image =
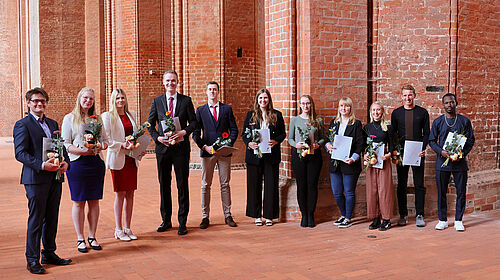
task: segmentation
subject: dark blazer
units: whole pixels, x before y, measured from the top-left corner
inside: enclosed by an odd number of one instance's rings
[[[189,135],[196,129],[196,118],[193,104],[190,97],[177,93],[177,99],[174,117],[179,117],[181,128],[187,132],[183,141],[173,146],[181,153],[189,153],[190,151]],[[161,128],[161,123],[167,111],[167,101],[165,93],[153,99],[149,115],[148,121],[151,125],[148,129],[149,132],[156,144],[155,151],[157,153],[166,153],[169,147],[168,147],[157,141],[158,136],[164,136],[163,130]]]
[[[219,102],[219,112],[217,121],[216,122],[208,104],[198,107],[196,111],[196,128],[193,134],[193,139],[200,149],[200,157],[210,157],[213,156],[202,149],[204,145],[210,146],[225,132],[229,133],[229,138],[231,142],[230,146],[233,146],[238,136],[238,130],[231,106]],[[203,136],[201,136],[201,132],[203,129]]]
[[[277,116],[277,120],[276,125],[269,125],[270,133],[270,138],[278,142],[271,150],[271,154],[263,154],[263,157],[259,159],[254,153],[253,149],[246,149],[245,160],[246,163],[255,165],[259,165],[262,160],[270,160],[272,164],[277,164],[281,162],[281,152],[280,145],[282,141],[286,138],[286,134],[284,120],[281,112],[276,110]],[[260,129],[260,123],[256,123],[250,126],[253,110],[248,112],[244,121],[244,126],[242,132],[242,139],[248,148],[248,144],[252,140],[246,136],[245,132],[246,128],[251,128]]]
[[[359,120],[355,120],[354,124],[348,124],[344,132],[344,136],[348,136],[353,138],[350,153],[350,157],[356,152],[360,157],[360,159],[356,161],[350,165],[342,161],[338,161],[338,166],[333,165],[335,160],[330,159],[330,164],[329,169],[330,173],[333,173],[339,171],[342,173],[351,175],[354,174],[358,174],[361,172],[361,153],[364,145],[363,136],[362,125]],[[335,135],[337,135],[340,127],[340,122],[336,122],[332,120],[329,127],[329,132],[331,128]]]
[[[26,117],[16,122],[13,130],[13,134],[15,150],[15,157],[19,162],[23,163],[21,178],[21,184],[46,184],[55,180],[56,172],[41,170],[42,162],[42,153],[43,137],[46,137],[45,133],[38,122],[32,114],[28,114]],[[51,133],[60,129],[57,122],[44,116]],[[64,159],[68,164],[70,164],[68,155],[65,148],[63,146],[63,152]],[[64,176],[61,176],[60,182],[64,181]]]

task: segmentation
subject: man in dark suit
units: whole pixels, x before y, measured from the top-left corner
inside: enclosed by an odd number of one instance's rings
[[[163,79],[163,84],[167,92],[155,98],[152,103],[148,121],[151,125],[148,129],[151,136],[154,140],[156,144],[155,150],[157,161],[158,177],[160,185],[160,189],[161,201],[160,210],[162,218],[162,222],[156,231],[163,232],[172,227],[171,221],[172,209],[171,186],[171,172],[173,164],[177,184],[179,209],[178,210],[178,217],[179,225],[178,234],[183,235],[187,234],[187,217],[189,210],[189,187],[188,183],[190,151],[189,135],[195,130],[196,124],[196,119],[194,107],[190,97],[177,93],[178,77],[177,73],[172,70],[164,72]],[[168,112],[173,117],[179,117],[180,129],[174,133],[170,137],[166,137],[161,123]],[[169,140],[175,140],[176,144],[171,145]]]
[[[69,156],[64,148],[64,160],[59,163],[55,162],[55,157],[43,162],[43,137],[52,138],[53,133],[59,129],[58,123],[44,115],[49,99],[48,95],[42,88],[35,88],[28,91],[25,96],[29,111],[26,117],[16,122],[13,132],[16,159],[23,164],[21,183],[25,185],[26,194],[28,201],[29,215],[28,219],[26,248],[27,270],[34,274],[43,274],[45,270],[40,263],[40,238],[42,238],[43,248],[41,262],[43,264],[66,265],[71,263],[71,259],[63,259],[55,254],[56,246],[55,240],[57,231],[59,207],[61,198],[63,175],[57,180],[56,175],[58,170],[63,174],[69,168]]]
[[[196,117],[197,127],[193,134],[193,139],[201,150],[200,154],[201,158],[202,171],[201,196],[202,216],[201,229],[206,229],[209,225],[210,199],[210,189],[212,182],[215,165],[217,164],[219,172],[219,178],[221,189],[221,195],[222,203],[225,219],[225,223],[232,227],[236,227],[237,225],[232,218],[230,210],[231,206],[231,197],[229,184],[231,171],[231,158],[232,154],[226,155],[218,155],[217,150],[221,145],[214,144],[218,138],[223,139],[230,139],[229,147],[233,145],[237,138],[238,130],[232,110],[231,106],[221,103],[218,99],[219,85],[213,81],[207,83],[206,93],[209,101],[204,105],[197,108],[196,113]],[[200,135],[203,129],[203,137]]]

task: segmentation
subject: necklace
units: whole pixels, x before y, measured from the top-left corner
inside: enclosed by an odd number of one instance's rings
[[[447,120],[447,118],[445,115],[445,121],[447,125],[447,126],[451,128],[451,127],[455,126],[457,119],[457,115],[454,119],[454,121],[452,125],[449,124]]]

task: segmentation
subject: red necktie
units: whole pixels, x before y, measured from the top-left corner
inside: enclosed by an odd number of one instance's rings
[[[169,100],[169,106],[170,116],[173,116],[173,102],[174,98],[172,97],[170,97]]]
[[[213,115],[216,122],[217,120],[217,115],[216,106],[212,106],[213,108]]]

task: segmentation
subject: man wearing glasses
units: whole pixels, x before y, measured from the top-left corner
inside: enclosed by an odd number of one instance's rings
[[[63,176],[56,180],[58,170],[62,175],[69,168],[69,158],[65,149],[63,153],[64,158],[59,164],[54,157],[43,162],[43,137],[50,138],[59,127],[57,122],[48,118],[44,115],[49,99],[48,95],[42,88],[35,88],[28,91],[25,96],[29,111],[26,117],[16,122],[13,132],[16,159],[23,164],[21,183],[25,185],[26,195],[28,199],[29,214],[28,219],[26,248],[27,270],[34,274],[43,274],[45,270],[40,263],[40,238],[42,238],[43,247],[41,260],[41,264],[67,265],[71,263],[71,259],[63,259],[55,254],[56,246],[55,240],[57,231],[59,207],[61,196]]]

